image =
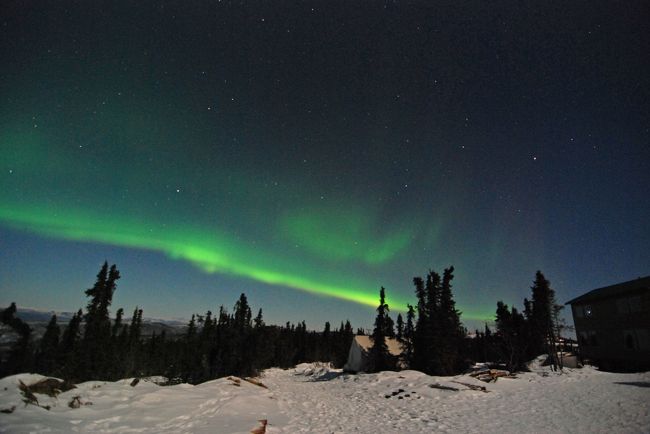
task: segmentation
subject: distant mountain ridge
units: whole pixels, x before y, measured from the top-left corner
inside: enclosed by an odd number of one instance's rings
[[[35,337],[40,338],[53,314],[57,315],[57,322],[61,327],[65,327],[76,312],[58,311],[48,311],[29,308],[23,308],[17,307],[16,316],[31,326],[33,330]],[[164,330],[168,336],[183,334],[187,325],[187,321],[175,319],[143,318],[142,327],[142,336],[151,336],[154,332],[158,335]],[[125,324],[130,324],[130,316],[126,311],[123,320]],[[3,307],[0,312],[4,311]]]

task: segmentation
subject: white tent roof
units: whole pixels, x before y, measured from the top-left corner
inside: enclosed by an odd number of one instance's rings
[[[385,338],[385,341],[391,355],[396,356],[400,356],[403,351],[402,345],[397,339],[391,338]],[[354,338],[357,344],[365,351],[369,351],[373,344],[370,336],[355,336]]]

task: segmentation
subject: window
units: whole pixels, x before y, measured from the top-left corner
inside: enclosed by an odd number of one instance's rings
[[[650,349],[650,331],[645,329],[633,329],[629,330],[625,330],[623,334],[624,336],[624,346],[626,350],[646,350]]]
[[[598,346],[598,342],[597,333],[594,331],[588,331],[588,336],[589,346]]]
[[[624,333],[624,341],[625,349],[630,350],[638,350],[638,343],[636,337],[636,336],[633,330],[625,330]]]

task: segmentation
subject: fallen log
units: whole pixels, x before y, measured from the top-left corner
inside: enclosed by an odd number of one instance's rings
[[[430,384],[429,387],[443,390],[457,391],[461,390],[459,389],[454,387],[442,385],[438,383],[434,383],[436,384]]]

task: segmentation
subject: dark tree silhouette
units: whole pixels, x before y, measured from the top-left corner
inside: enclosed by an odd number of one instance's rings
[[[381,287],[380,294],[380,302],[377,308],[377,315],[375,320],[373,332],[371,336],[372,345],[369,351],[369,364],[371,372],[377,372],[392,368],[389,358],[390,356],[386,341],[386,320],[389,311],[389,307],[385,302],[385,291],[384,287]]]
[[[81,380],[105,378],[106,372],[110,371],[110,349],[109,344],[111,333],[111,322],[109,316],[109,309],[116,286],[116,281],[121,277],[115,265],[109,267],[106,261],[99,272],[94,286],[84,291],[89,298],[85,320],[84,335],[81,344],[80,361],[81,365],[77,373]]]
[[[57,366],[59,340],[60,338],[60,328],[58,324],[56,315],[52,315],[44,334],[40,341],[38,350],[36,356],[36,370],[47,375],[53,374]]]
[[[0,317],[0,321],[4,324],[9,326],[18,336],[18,338],[11,347],[7,359],[4,363],[0,363],[0,377],[17,373],[23,370],[30,370],[32,365],[33,358],[31,348],[31,327],[16,316],[17,308],[15,303],[11,303],[9,307],[4,309]]]
[[[403,318],[400,312],[398,315],[396,321],[396,332],[395,337],[398,341],[402,342],[403,341],[404,331],[404,325]]]

